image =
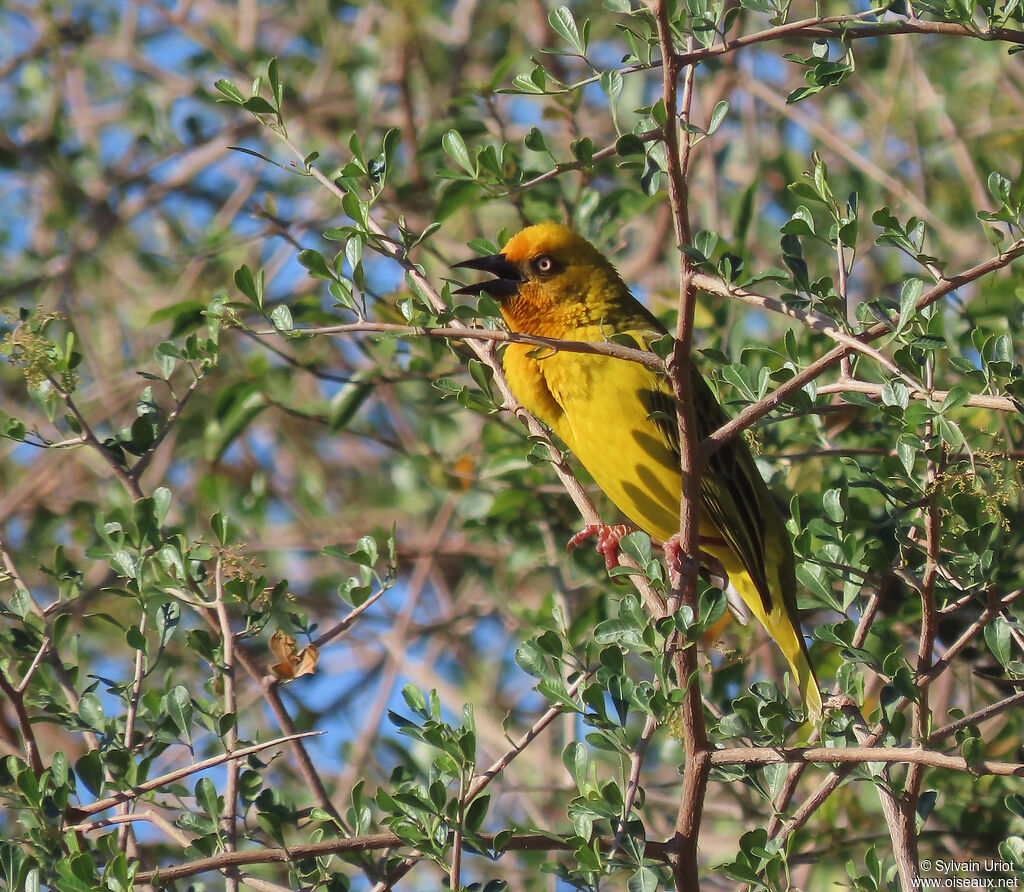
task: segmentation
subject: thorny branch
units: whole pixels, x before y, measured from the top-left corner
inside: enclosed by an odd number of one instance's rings
[[[680,450],[681,491],[678,542],[679,561],[669,610],[685,603],[697,616],[697,588],[700,482],[705,460],[699,449],[696,416],[691,385],[691,348],[697,289],[692,266],[685,252],[678,250],[678,318],[674,348],[668,366],[675,397]],[[697,848],[710,768],[710,747],[706,731],[698,670],[696,641],[681,642],[678,632],[673,632],[667,647],[676,671],[676,683],[685,691],[680,715],[686,759],[673,840],[675,850],[671,862],[674,883],[678,892],[699,892],[700,883],[697,866]],[[694,67],[686,68],[682,98],[678,94],[680,67],[675,56],[669,0],[657,0],[654,11],[660,51],[663,61],[662,96],[668,119],[663,133],[670,204],[676,241],[681,247],[692,242],[689,215],[688,173],[692,147],[692,134],[680,124],[689,122],[694,86]]]

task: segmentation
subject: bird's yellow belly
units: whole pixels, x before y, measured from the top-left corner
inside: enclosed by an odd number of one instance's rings
[[[506,353],[505,366],[509,381],[522,403],[553,428],[617,508],[634,524],[662,543],[678,532],[681,479],[678,457],[669,446],[661,429],[645,408],[644,392],[660,386],[657,376],[637,364],[608,357],[566,352],[539,355],[535,348],[514,343]],[[723,541],[719,548],[710,540],[721,539],[718,529],[702,515],[700,533],[706,540],[702,548],[720,560],[729,572],[743,572],[735,553]]]
[[[631,521],[655,538],[664,541],[678,531],[681,484],[678,463],[670,452],[662,446],[657,437],[640,426],[619,425],[611,413],[584,413],[570,418],[577,457],[609,498]]]
[[[564,412],[554,428],[612,502],[634,523],[654,538],[664,541],[678,531],[681,482],[678,459],[656,423],[644,407],[643,392],[658,386],[658,378],[635,363],[605,357],[562,353],[541,361],[549,388]]]

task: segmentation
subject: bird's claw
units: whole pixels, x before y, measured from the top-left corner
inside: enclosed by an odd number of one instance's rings
[[[619,543],[624,536],[636,530],[627,524],[612,525],[598,524],[589,524],[570,538],[566,546],[567,550],[577,547],[592,536],[597,538],[595,550],[604,557],[607,570],[611,571],[618,566]],[[714,584],[724,589],[728,584],[728,576],[720,560],[707,552],[699,549],[700,572]],[[678,587],[681,577],[681,564],[682,554],[677,533],[661,545],[665,553],[672,585]],[[717,546],[725,546],[725,541],[719,538],[702,536],[698,538],[698,545]]]
[[[566,545],[567,550],[576,547],[589,538],[597,537],[596,551],[604,557],[607,570],[611,571],[618,566],[619,541],[627,534],[634,531],[634,528],[624,524],[615,525],[595,524],[589,524],[570,538]]]
[[[728,575],[720,560],[706,551],[698,548],[699,572],[713,584],[723,589],[728,586]],[[662,545],[668,566],[670,582],[675,589],[681,583],[682,551],[679,541],[679,535],[675,534]],[[725,546],[725,541],[716,537],[699,536],[698,541],[698,546]]]

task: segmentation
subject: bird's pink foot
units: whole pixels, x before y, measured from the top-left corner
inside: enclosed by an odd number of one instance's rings
[[[710,576],[715,585],[724,588],[728,585],[728,576],[720,560],[702,549],[699,546],[721,547],[726,545],[725,540],[717,537],[698,536],[700,570]],[[681,579],[681,565],[682,553],[678,533],[662,544],[669,571],[670,582],[674,588],[679,586]]]
[[[619,541],[626,535],[636,530],[632,527],[622,524],[609,526],[604,524],[590,524],[573,536],[567,543],[567,550],[576,547],[589,538],[597,537],[596,551],[604,557],[607,569],[610,571],[618,566]]]

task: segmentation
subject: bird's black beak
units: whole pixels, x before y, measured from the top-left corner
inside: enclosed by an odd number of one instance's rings
[[[462,287],[453,291],[454,294],[479,296],[482,292],[498,299],[504,299],[516,293],[523,279],[519,269],[508,261],[502,253],[476,258],[453,265],[452,269],[459,269],[463,268],[481,270],[493,274],[496,278]]]

